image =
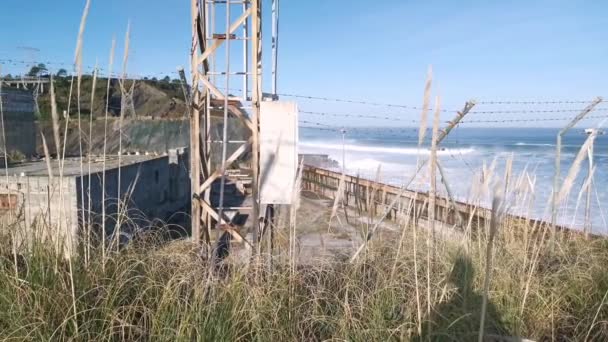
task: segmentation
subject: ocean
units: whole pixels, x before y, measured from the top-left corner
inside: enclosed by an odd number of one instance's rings
[[[559,128],[486,128],[456,127],[441,144],[437,157],[445,172],[446,179],[456,200],[488,206],[498,184],[503,187],[508,160],[512,158],[512,171],[505,200],[511,213],[549,221],[551,216],[550,203],[555,169],[556,139]],[[343,142],[342,133],[337,131],[301,127],[300,132],[299,152],[327,154],[341,165],[334,170],[340,171],[343,158],[343,147],[345,169],[348,174],[374,179],[379,175],[382,182],[400,186],[409,180],[415,173],[417,163],[429,157],[428,136],[423,147],[418,149],[418,128],[347,128]],[[608,235],[608,194],[606,190],[608,183],[608,135],[599,135],[595,140],[593,161],[595,169],[591,191],[591,228],[593,233]],[[581,164],[580,171],[567,197],[559,207],[557,223],[577,229],[584,227],[586,193],[581,192],[589,171],[589,163],[586,158]],[[562,138],[561,176],[560,187],[587,136],[582,128],[573,128]],[[409,188],[428,192],[429,166],[423,168]],[[486,193],[480,193],[478,184],[484,167],[487,171],[493,169],[493,179]],[[446,195],[445,189],[438,178],[438,190],[441,195]]]

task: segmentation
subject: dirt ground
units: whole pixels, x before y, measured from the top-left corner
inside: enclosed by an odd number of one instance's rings
[[[383,241],[398,241],[401,234],[404,222],[388,220],[383,220],[379,223],[381,217],[371,217],[365,212],[359,212],[354,208],[350,207],[346,209],[339,205],[336,215],[331,217],[332,208],[334,203],[333,199],[323,197],[311,192],[302,192],[300,200],[300,204],[296,218],[296,256],[299,264],[311,264],[338,259],[343,260],[349,259],[364,242],[364,238],[378,224],[377,228],[371,238],[370,242]],[[273,249],[274,256],[287,256],[289,243],[289,207],[279,208],[276,215],[275,238]],[[234,244],[233,256],[239,259],[247,259],[251,252],[246,243],[239,246]],[[442,238],[448,238],[453,240],[463,238],[437,220],[436,229],[441,232],[451,231],[450,236],[438,236]],[[428,223],[424,220],[418,220],[418,228],[428,229]],[[247,241],[253,241],[252,233],[246,235]],[[379,209],[379,215],[383,214]]]
[[[296,231],[298,250],[298,259],[300,263],[309,263],[325,259],[337,257],[340,258],[349,258],[352,253],[360,246],[363,241],[364,229],[360,222],[351,217],[346,221],[343,208],[339,208],[339,213],[334,217],[330,219],[333,204],[333,200],[320,197],[314,193],[306,192],[301,195],[300,207],[297,213],[297,226]]]

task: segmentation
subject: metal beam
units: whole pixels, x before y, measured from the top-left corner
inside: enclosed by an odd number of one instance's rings
[[[253,111],[252,120],[254,127],[252,134],[253,143],[252,148],[252,161],[251,163],[253,176],[252,183],[253,209],[253,243],[256,255],[260,255],[259,234],[259,167],[259,128],[260,102],[262,98],[262,82],[261,78],[262,66],[261,22],[262,10],[260,0],[252,0],[250,9],[255,11],[252,15],[252,67],[253,76],[252,79],[253,83],[252,90],[252,103]]]
[[[215,39],[212,45],[207,49],[203,53],[198,60],[198,63],[201,63],[207,60],[209,56],[215,52],[224,42],[225,39]],[[252,12],[252,8],[249,8],[234,22],[231,24],[228,35],[232,34],[237,30],[239,26],[243,24],[244,21],[250,16]],[[230,39],[229,35],[226,39]]]
[[[210,206],[211,184],[224,174],[226,168],[251,148],[252,153],[251,166],[253,177],[252,182],[254,239],[257,243],[259,216],[259,136],[258,138],[260,103],[262,99],[261,22],[261,1],[257,0],[239,2],[240,6],[233,7],[221,5],[216,1],[192,0],[192,36],[191,67],[192,71],[191,110],[191,170],[193,203],[192,208],[192,226],[196,241],[200,235],[200,222],[206,227],[207,242],[210,243],[212,221],[221,222],[220,218],[223,205],[220,199],[219,214]],[[218,100],[224,102],[220,107],[224,112],[223,120],[225,129],[230,115],[236,117],[251,131],[251,138],[227,158],[225,151],[228,131],[224,129],[221,137],[211,139],[211,113],[216,110]],[[243,40],[243,72],[229,72],[234,67],[229,52],[232,45],[227,39],[235,40],[234,32],[243,29],[244,36],[238,38]],[[243,77],[242,99],[228,95],[233,91],[227,86],[233,84],[231,77]],[[211,163],[212,157],[219,152],[211,148],[211,140],[222,141],[221,155],[221,166],[215,165],[213,171]],[[248,114],[245,110],[245,104],[230,103],[234,101],[247,101],[249,84],[251,84],[252,103]],[[217,84],[217,66],[225,67],[226,83]],[[218,52],[223,43],[227,43],[225,56]],[[233,22],[231,12],[239,12],[238,18]],[[225,11],[225,16],[216,14],[220,10]],[[218,33],[214,30],[220,26],[224,27]]]
[[[438,145],[450,132],[470,111],[476,104],[476,102],[472,100],[467,102],[466,103],[463,109],[457,113],[456,117],[449,122],[448,121],[448,126],[444,129],[440,131],[437,141]]]
[[[200,136],[200,124],[201,106],[200,91],[198,83],[199,75],[198,71],[197,50],[203,47],[204,41],[199,38],[205,35],[203,31],[201,35],[199,22],[201,13],[199,9],[199,0],[191,0],[192,42],[191,55],[192,93],[192,100],[190,114],[190,146],[189,155],[190,159],[191,189],[191,218],[192,241],[196,244],[200,244],[201,233],[200,229],[201,215],[201,209],[198,201],[194,200],[195,195],[198,195],[198,190],[200,186],[200,167],[201,163],[200,146],[201,141]]]
[[[230,164],[237,160],[240,156],[244,154],[247,149],[251,146],[252,142],[252,138],[250,138],[247,143],[240,146],[226,161],[226,165]],[[221,168],[214,171],[204,182],[200,187],[198,191],[202,192],[208,189],[214,181],[222,175],[222,171]]]
[[[558,197],[560,190],[559,182],[561,170],[561,148],[563,135],[573,127],[588,114],[595,109],[596,106],[604,100],[600,97],[597,97],[575,117],[565,126],[558,133],[556,141],[556,153],[555,166],[554,179],[551,209],[551,247],[553,251],[554,246],[556,230],[557,211]]]

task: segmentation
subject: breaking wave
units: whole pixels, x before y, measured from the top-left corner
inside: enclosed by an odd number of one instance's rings
[[[430,155],[430,150],[426,148],[422,148],[420,149],[412,147],[408,148],[394,147],[388,147],[352,144],[346,144],[344,147],[348,152],[361,152],[382,153],[389,154],[412,155]],[[330,150],[337,150],[341,151],[343,148],[342,144],[332,143],[310,142],[299,142],[300,147],[325,151]],[[442,148],[437,151],[438,155],[463,154],[469,154],[475,152],[474,148],[468,147],[470,148]]]
[[[518,142],[514,145],[519,146],[546,146],[550,147],[555,146],[554,144],[538,143],[532,143]]]

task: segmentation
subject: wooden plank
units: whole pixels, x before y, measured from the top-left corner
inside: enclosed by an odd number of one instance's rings
[[[252,247],[250,242],[246,240],[246,238],[241,235],[235,228],[222,217],[219,229],[231,235],[234,240],[238,243],[245,243]],[[214,219],[218,222],[220,222],[219,215],[216,210],[211,207],[209,203],[202,199],[199,199],[202,209],[206,212]]]
[[[252,131],[252,171],[253,175],[252,184],[253,212],[253,236],[254,254],[256,257],[260,255],[259,226],[259,169],[259,122],[261,94],[261,76],[262,66],[261,55],[262,51],[261,40],[261,4],[260,0],[251,0],[251,6],[248,10],[256,11],[251,13],[252,19],[252,74],[252,105],[253,107],[252,120],[254,128]]]
[[[233,105],[229,105],[228,109],[238,118],[252,131],[255,129],[253,124],[251,120],[242,113],[238,107]]]
[[[209,203],[203,199],[199,198],[198,202],[199,202],[204,211],[208,213],[212,218],[219,222],[219,215],[215,209],[213,209]],[[228,224],[228,223],[223,217],[220,223],[221,224]]]
[[[215,99],[219,100],[223,100],[225,99],[225,95],[206,78],[209,77],[200,73],[199,72],[199,77],[200,79],[211,93],[215,96]],[[238,100],[238,98],[234,97],[229,97],[228,100],[231,101]]]
[[[226,165],[229,165],[238,159],[249,147],[252,143],[252,137],[247,142],[239,147],[226,161]],[[221,177],[222,173],[222,169],[216,169],[214,173],[209,176],[199,188],[199,191],[202,192],[206,190],[217,178]]]
[[[198,23],[200,19],[200,12],[198,6],[198,0],[192,0],[191,4],[192,28],[192,40],[191,61],[193,89],[192,92],[192,107],[190,119],[190,164],[191,194],[192,198],[197,195],[200,182],[200,171],[199,167],[200,163],[200,114],[198,82],[198,74],[197,69],[198,65],[197,60],[197,51],[196,46],[201,43],[198,33]],[[200,214],[201,214],[199,205],[197,200],[191,200],[191,219],[192,239],[194,244],[199,244],[201,235],[200,226],[201,219]]]
[[[215,52],[223,43],[226,40],[220,39],[216,39],[212,45],[204,51],[199,59],[198,63],[201,63],[207,60],[209,56]],[[252,8],[250,7],[235,21],[231,25],[229,29],[229,34],[234,33],[244,22],[252,13]]]
[[[207,79],[208,77],[207,75],[200,73],[199,74],[200,80],[204,83],[206,88],[216,97],[211,101],[224,101],[225,97],[224,93],[215,86]],[[228,96],[228,102],[237,103],[241,102],[241,98],[233,96]]]

